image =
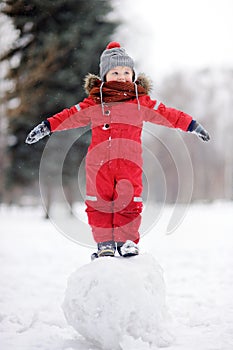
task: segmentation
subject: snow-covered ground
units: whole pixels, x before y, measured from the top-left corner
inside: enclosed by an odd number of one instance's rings
[[[79,273],[88,264],[92,267],[102,266],[103,262],[90,262],[91,249],[80,246],[59,234],[49,220],[44,220],[41,208],[8,208],[1,206],[0,211],[0,271],[1,275],[0,292],[0,350],[20,349],[25,350],[97,350],[95,346],[86,340],[67,324],[62,307],[66,293],[67,283],[72,273]],[[217,203],[211,204],[197,204],[190,207],[184,221],[172,235],[164,235],[172,208],[167,207],[155,228],[140,241],[141,253],[154,259],[162,269],[166,288],[166,304],[173,321],[171,330],[174,338],[167,349],[172,350],[233,350],[233,222],[232,218],[233,203]],[[157,349],[140,339],[128,338],[122,344],[122,350],[142,350]],[[141,269],[135,262],[135,274]],[[118,308],[125,308],[124,304]]]

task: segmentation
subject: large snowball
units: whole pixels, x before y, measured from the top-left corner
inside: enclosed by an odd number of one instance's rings
[[[114,258],[108,257],[100,258],[80,268],[70,276],[63,305],[64,314],[68,322],[76,331],[94,344],[102,349],[110,350],[125,349],[128,347],[125,343],[135,341],[135,346],[138,341],[159,346],[164,346],[169,345],[170,337],[168,330],[167,315],[165,300],[165,286],[162,271],[160,267],[153,257],[147,254],[143,254],[135,257],[127,258],[116,257]]]

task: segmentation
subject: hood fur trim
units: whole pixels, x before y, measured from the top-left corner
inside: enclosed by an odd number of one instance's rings
[[[89,95],[90,92],[92,88],[96,86],[97,81],[101,81],[100,77],[94,74],[88,73],[84,79],[84,86],[83,84],[85,92]]]
[[[100,77],[94,74],[88,73],[85,78],[84,81],[84,89],[88,96],[92,88],[96,86],[97,82],[101,82],[101,81]],[[140,73],[137,78],[136,83],[144,88],[146,92],[146,94],[149,94],[152,90],[152,82],[150,78],[143,73]]]
[[[136,83],[138,83],[140,85],[145,89],[146,93],[147,94],[148,94],[152,91],[153,87],[152,80],[147,76],[143,73],[140,73],[137,78]]]

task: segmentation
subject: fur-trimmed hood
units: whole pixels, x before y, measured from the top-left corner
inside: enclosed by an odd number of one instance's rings
[[[86,92],[88,96],[92,88],[96,87],[96,83],[101,81],[100,77],[94,74],[88,73],[85,78],[84,81],[84,86],[85,92]],[[143,73],[140,73],[137,78],[136,83],[144,88],[146,92],[146,94],[149,94],[152,90],[152,82],[150,78]]]

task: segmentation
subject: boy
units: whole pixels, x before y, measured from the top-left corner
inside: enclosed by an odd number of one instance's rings
[[[181,111],[168,107],[156,100],[152,100],[148,94],[151,88],[149,80],[141,74],[135,82],[134,61],[117,42],[110,42],[100,57],[100,77],[90,74],[85,78],[85,89],[89,96],[81,102],[69,109],[65,109],[51,117],[34,128],[27,137],[26,143],[31,144],[39,140],[52,132],[85,126],[91,123],[92,133],[92,139],[86,159],[86,210],[94,239],[97,244],[97,252],[92,257],[114,256],[117,248],[119,254],[124,257],[133,256],[139,254],[138,242],[140,238],[139,231],[142,208],[142,158],[141,135],[144,120],[150,122],[195,133],[204,141],[209,141],[210,137],[207,131],[187,114]]]

